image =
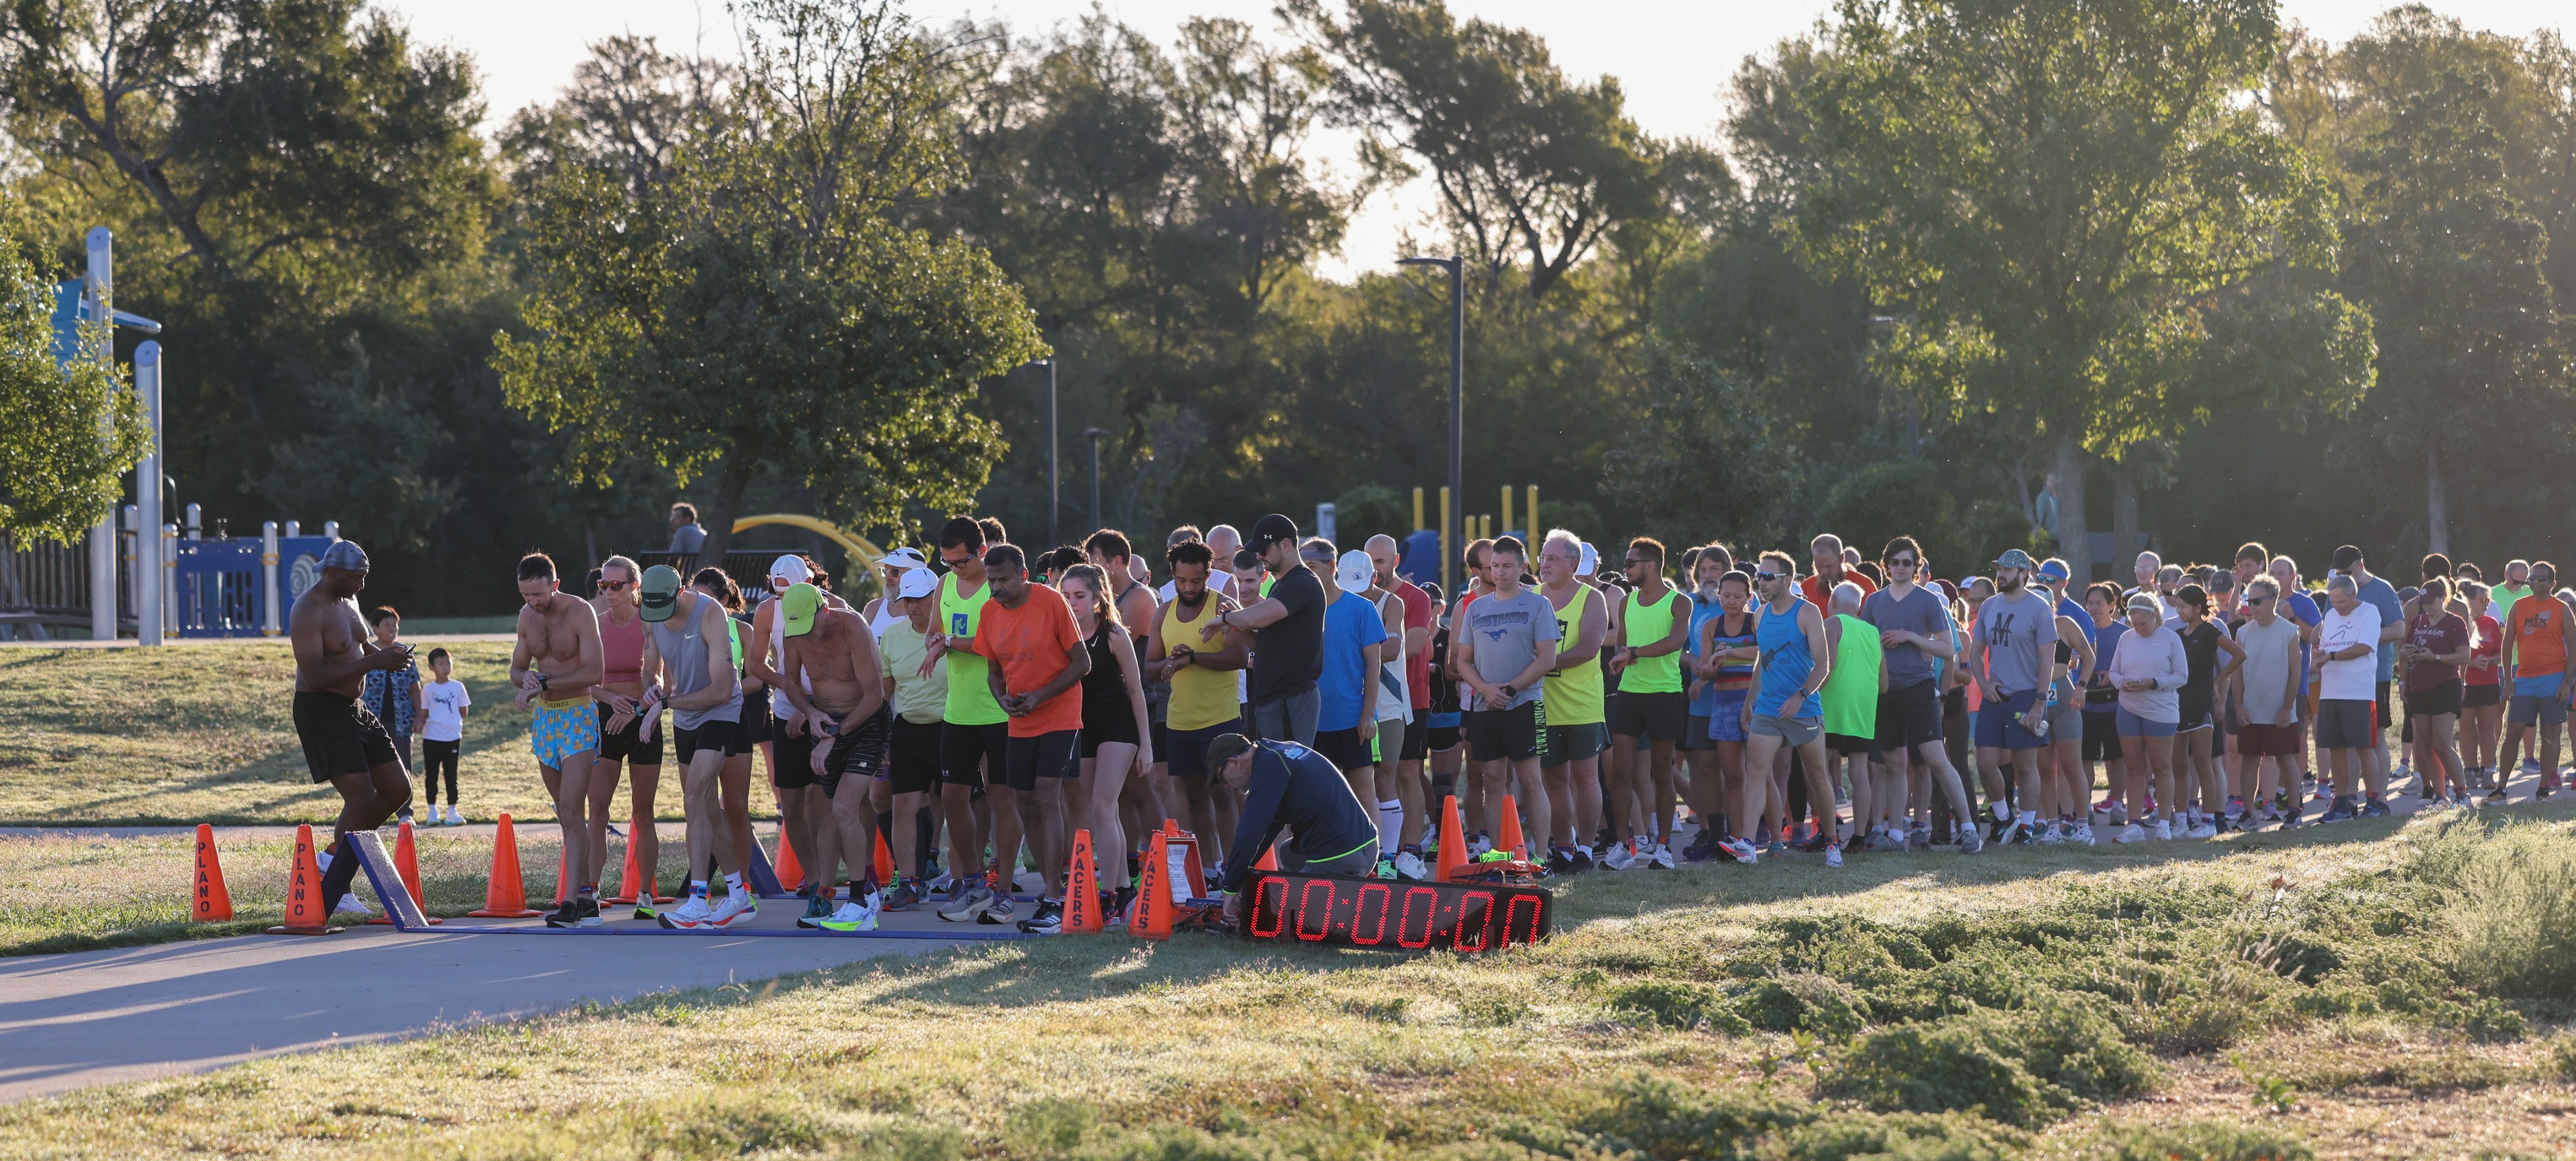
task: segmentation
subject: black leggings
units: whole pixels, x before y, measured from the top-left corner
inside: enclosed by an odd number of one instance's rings
[[[423,772],[426,805],[435,806],[438,800],[438,783],[441,771],[444,771],[449,806],[458,805],[457,776],[460,742],[423,739]]]

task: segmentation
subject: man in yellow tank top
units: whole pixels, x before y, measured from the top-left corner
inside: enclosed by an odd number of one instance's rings
[[[1542,778],[1550,799],[1551,813],[1566,841],[1548,835],[1550,867],[1560,873],[1590,869],[1593,859],[1584,841],[1600,827],[1599,756],[1608,744],[1600,650],[1608,629],[1607,606],[1600,593],[1578,579],[1582,546],[1573,533],[1560,529],[1548,532],[1540,553],[1541,593],[1555,610],[1562,634],[1555,668],[1545,676],[1544,699],[1549,708],[1547,745],[1541,759]]]
[[[1161,604],[1153,618],[1144,665],[1146,678],[1170,682],[1164,756],[1184,817],[1201,842],[1203,859],[1223,861],[1223,839],[1233,833],[1235,803],[1231,792],[1211,793],[1205,755],[1207,744],[1222,734],[1242,732],[1237,676],[1246,663],[1249,633],[1218,626],[1217,615],[1240,607],[1232,599],[1210,588],[1215,556],[1208,544],[1187,540],[1166,551],[1172,574],[1173,597]]]
[[[1638,537],[1626,548],[1625,571],[1634,585],[1622,608],[1620,645],[1608,657],[1606,669],[1618,677],[1618,719],[1612,723],[1613,746],[1628,759],[1616,764],[1610,800],[1629,842],[1607,853],[1602,862],[1613,870],[1641,864],[1669,870],[1676,865],[1670,842],[1676,787],[1672,756],[1687,724],[1688,701],[1678,663],[1689,623],[1686,599],[1663,578],[1665,547],[1653,538]],[[1646,765],[1640,770],[1635,756],[1641,741],[1649,745]]]

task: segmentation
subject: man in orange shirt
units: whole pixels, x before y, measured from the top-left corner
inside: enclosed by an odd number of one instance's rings
[[[1878,588],[1867,577],[1856,571],[1847,570],[1843,544],[1836,535],[1828,533],[1815,537],[1811,543],[1811,559],[1815,572],[1800,583],[1803,595],[1820,610],[1831,609],[1831,596],[1836,586],[1845,581],[1860,585],[1864,599]]]
[[[2567,661],[2576,649],[2576,613],[2555,597],[2555,567],[2545,561],[2530,565],[2531,594],[2514,603],[2506,615],[2503,649],[2499,661],[2508,695],[2507,732],[2502,753],[2516,753],[2526,728],[2538,729],[2542,762],[2535,799],[2549,797],[2556,787],[2561,726],[2567,721],[2571,677]],[[2499,776],[2486,802],[2507,802],[2508,776]]]
[[[1080,773],[1076,760],[1083,705],[1076,687],[1091,665],[1088,647],[1075,625],[1068,603],[1054,589],[1030,583],[1022,549],[1006,543],[989,546],[982,559],[992,596],[971,639],[950,639],[948,648],[966,648],[993,663],[986,668],[992,694],[1009,717],[1005,770],[991,786],[995,865],[1004,869],[1003,884],[1015,868],[1023,830],[1048,887],[1035,915],[1020,927],[1034,933],[1053,933],[1060,923],[1069,842],[1063,829],[1065,781]],[[977,918],[980,924],[998,925],[1012,920],[1008,903],[998,903]]]

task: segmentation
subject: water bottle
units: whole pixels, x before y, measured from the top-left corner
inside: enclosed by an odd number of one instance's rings
[[[2049,732],[2050,722],[2058,703],[2058,682],[2049,682],[2046,691],[2045,707],[2042,711],[2037,722],[2029,727],[2029,732],[2045,742]]]

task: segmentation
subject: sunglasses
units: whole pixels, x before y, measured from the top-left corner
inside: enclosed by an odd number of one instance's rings
[[[1896,558],[1887,562],[1890,567],[1915,567],[1919,562],[1914,558]]]
[[[1627,566],[1638,566],[1654,563],[1650,558],[1634,557],[1627,557],[1624,562]]]
[[[2247,607],[2259,607],[2267,603],[2268,598],[2245,598],[2241,603]]]
[[[1781,579],[1788,574],[1761,571],[1754,574],[1755,579],[1759,582],[1767,583]]]
[[[602,580],[599,584],[600,589],[605,592],[622,592],[633,586],[634,582],[622,580]]]

